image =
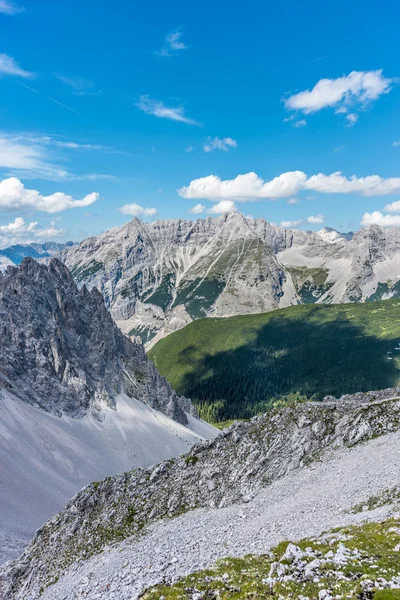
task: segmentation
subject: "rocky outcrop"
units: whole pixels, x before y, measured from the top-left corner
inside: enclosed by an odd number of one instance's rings
[[[25,258],[20,267],[9,267],[0,278],[0,388],[5,388],[17,397],[56,415],[66,414],[73,417],[81,417],[89,412],[101,419],[103,407],[116,408],[116,396],[123,392],[162,412],[181,423],[187,424],[186,411],[192,411],[190,402],[177,396],[148,359],[140,342],[134,343],[119,331],[105,307],[103,298],[96,288],[89,290],[84,286],[79,290],[66,266],[57,259],[52,259],[47,267],[30,258]]]
[[[55,581],[64,570],[76,561],[83,561],[107,546],[139,533],[151,522],[166,517],[172,517],[198,507],[222,507],[235,503],[247,502],[262,488],[299,467],[321,458],[323,451],[340,446],[352,446],[400,428],[400,402],[399,398],[382,400],[357,395],[340,401],[328,400],[322,403],[302,403],[272,411],[247,423],[235,423],[214,440],[195,445],[189,453],[175,460],[169,460],[147,469],[139,469],[89,485],[73,498],[63,511],[45,524],[20,559],[7,567],[3,573],[5,598],[23,598],[30,594],[34,597],[39,590]]]
[[[60,259],[68,266],[79,285],[95,286],[101,291],[107,307],[124,332],[140,335],[145,343],[150,344],[192,320],[207,316],[226,316],[267,311],[294,304],[315,302],[336,303],[400,296],[400,229],[386,229],[373,225],[353,234],[343,234],[327,228],[317,232],[282,229],[260,219],[247,218],[237,212],[214,218],[200,219],[196,221],[174,220],[147,223],[134,219],[122,227],[114,228],[98,237],[91,237],[59,254]]]

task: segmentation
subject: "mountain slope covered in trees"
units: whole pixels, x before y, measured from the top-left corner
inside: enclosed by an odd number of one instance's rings
[[[212,318],[197,321],[159,341],[148,353],[156,366],[178,392],[192,398],[203,417],[213,422],[236,418],[246,418],[263,411],[273,402],[296,397],[319,399],[328,394],[336,395],[397,386],[400,380],[400,300],[393,299],[374,303],[333,305],[301,305],[263,314],[238,316],[220,319]]]

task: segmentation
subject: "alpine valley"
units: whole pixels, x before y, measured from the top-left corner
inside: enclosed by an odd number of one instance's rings
[[[273,225],[262,219],[255,219],[232,212],[215,218],[199,219],[195,221],[176,220],[145,223],[136,218],[126,224],[62,250],[58,255],[71,271],[78,285],[99,288],[113,317],[123,332],[140,336],[148,348],[170,332],[180,329],[192,321],[204,317],[260,313],[301,303],[337,303],[360,302],[400,296],[400,229],[368,226],[355,233],[342,234],[327,227],[318,232],[285,229]]]

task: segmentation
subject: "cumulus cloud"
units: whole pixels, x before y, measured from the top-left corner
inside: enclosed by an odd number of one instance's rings
[[[53,221],[48,227],[42,228],[38,226],[38,222],[25,223],[24,219],[18,216],[14,221],[6,225],[0,225],[0,248],[23,242],[25,243],[58,237],[64,235],[65,231],[62,229],[57,228]]]
[[[13,15],[19,12],[21,12],[25,9],[23,7],[19,6],[14,2],[10,0],[0,0],[0,13],[6,14],[9,15]]]
[[[132,216],[136,217],[141,216],[154,216],[157,214],[157,210],[154,208],[146,208],[141,206],[136,203],[126,204],[119,208],[121,213]]]
[[[50,213],[55,213],[74,208],[89,206],[99,199],[99,194],[94,192],[87,195],[81,200],[74,200],[71,196],[61,192],[57,192],[48,196],[43,196],[39,191],[26,188],[18,178],[14,177],[10,177],[0,182],[0,210],[32,210]]]
[[[218,177],[213,175],[193,180],[189,185],[178,190],[179,195],[185,198],[192,199],[200,199],[221,200],[226,199],[242,201],[242,202],[266,198],[285,198],[294,195],[303,187],[306,180],[306,175],[300,171],[289,172],[284,173],[270,181],[264,181],[253,172],[241,175],[232,180],[222,180]]]
[[[323,215],[319,214],[319,215],[307,217],[307,223],[314,224],[320,224],[324,223],[325,218]]]
[[[284,99],[284,104],[287,109],[300,111],[306,114],[312,114],[324,108],[329,107],[335,108],[341,112],[346,112],[350,106],[359,105],[364,105],[377,99],[382,95],[390,91],[395,79],[385,78],[382,74],[382,69],[373,71],[353,71],[349,75],[333,79],[322,79],[311,89],[300,92]]]
[[[236,206],[234,202],[230,200],[223,200],[218,203],[208,210],[209,213],[214,214],[220,214],[232,212],[236,211]]]
[[[165,43],[161,50],[156,52],[157,55],[167,57],[173,56],[183,50],[187,50],[187,47],[182,40],[182,32],[178,31],[174,31],[166,35]]]
[[[400,193],[400,177],[395,177],[384,179],[377,175],[372,175],[359,178],[355,176],[348,178],[344,177],[340,172],[335,172],[330,175],[318,174],[307,179],[304,188],[324,193],[345,193],[349,194],[353,193],[365,196],[386,195]]]
[[[221,139],[217,137],[212,138],[208,137],[206,142],[203,147],[205,152],[211,152],[214,150],[218,150],[229,151],[230,148],[237,148],[237,142],[233,139],[229,137],[223,138]]]
[[[289,198],[304,190],[310,190],[321,193],[334,194],[356,194],[364,196],[390,195],[400,193],[400,177],[384,178],[377,175],[371,175],[364,177],[351,176],[347,179],[340,171],[327,175],[322,173],[308,177],[303,171],[293,171],[283,173],[269,181],[265,181],[253,172],[240,175],[231,180],[221,180],[216,174],[192,180],[189,185],[178,189],[179,196],[189,199],[208,199],[214,201],[226,199],[243,202],[264,199]]]
[[[199,125],[199,123],[192,119],[188,118],[185,114],[184,108],[182,106],[174,107],[167,107],[163,102],[152,99],[146,95],[142,95],[136,105],[138,108],[147,114],[153,115],[159,118],[164,118],[192,125]]]
[[[386,212],[400,213],[400,200],[399,200],[397,201],[396,201],[386,205],[383,210]]]
[[[17,76],[18,77],[29,78],[33,77],[33,73],[32,73],[21,68],[14,58],[11,57],[6,54],[0,54],[0,74],[7,75]]]
[[[206,208],[204,204],[199,203],[192,207],[188,212],[191,214],[200,214],[204,212]]]
[[[296,228],[302,224],[303,224],[303,220],[301,219],[299,220],[295,220],[281,221],[280,226],[284,228],[293,229],[291,228]]]
[[[366,212],[363,216],[361,220],[361,225],[365,226],[374,225],[378,225],[382,227],[395,226],[400,226],[400,215],[384,215],[379,211],[375,211],[371,213]]]

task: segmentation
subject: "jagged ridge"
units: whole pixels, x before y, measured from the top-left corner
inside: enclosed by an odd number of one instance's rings
[[[22,399],[57,415],[64,413],[74,417],[81,417],[89,411],[101,418],[101,411],[103,407],[115,408],[117,394],[124,392],[184,424],[188,423],[185,413],[191,410],[190,402],[177,397],[170,386],[147,358],[141,343],[133,343],[119,331],[105,307],[102,295],[95,287],[89,292],[85,285],[79,290],[66,266],[57,259],[52,259],[48,266],[41,265],[31,258],[25,258],[20,267],[9,267],[4,275],[0,275],[0,385]]]

